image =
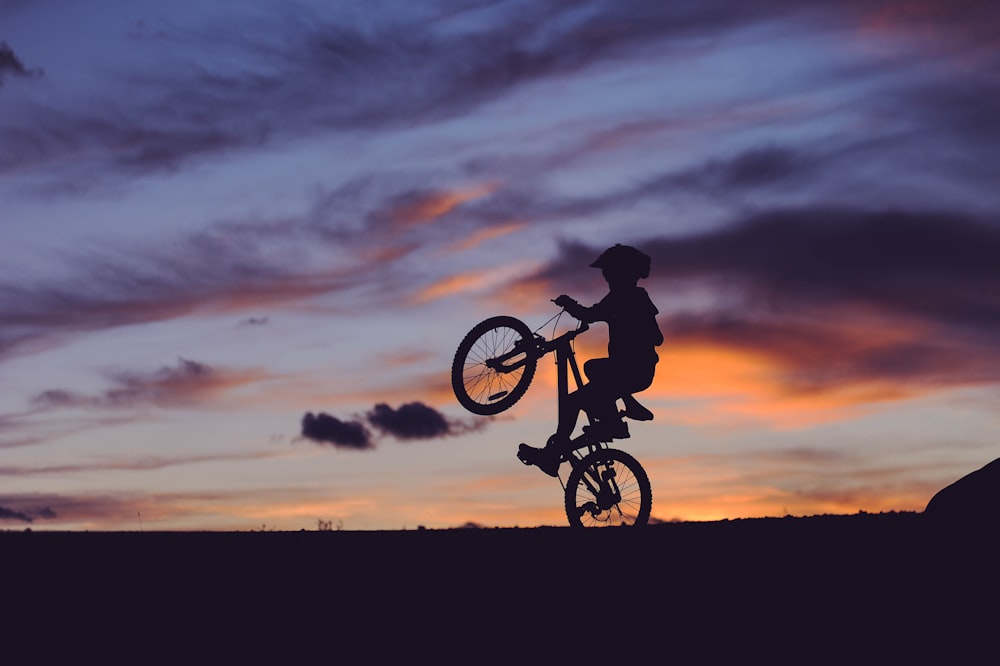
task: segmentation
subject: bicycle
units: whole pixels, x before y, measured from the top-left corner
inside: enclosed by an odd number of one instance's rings
[[[460,343],[454,357],[451,376],[453,389],[460,404],[471,412],[481,415],[495,415],[510,408],[523,397],[533,379],[537,363],[545,355],[555,352],[558,377],[558,397],[560,408],[569,394],[569,372],[573,376],[577,389],[584,385],[576,359],[572,341],[590,328],[584,321],[575,329],[550,339],[531,331],[527,325],[515,317],[503,315],[489,318],[474,326]],[[559,461],[568,463],[572,467],[564,487],[566,515],[572,527],[641,526],[648,522],[651,510],[652,494],[648,475],[636,459],[624,451],[610,447],[611,438],[586,428],[583,434],[571,440]],[[619,416],[631,416],[624,411]]]

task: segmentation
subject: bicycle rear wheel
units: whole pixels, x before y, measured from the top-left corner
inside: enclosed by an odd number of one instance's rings
[[[496,316],[480,322],[461,341],[454,357],[451,376],[453,389],[460,404],[473,413],[484,415],[493,415],[508,409],[521,398],[529,386],[535,371],[537,358],[533,353],[533,336],[528,326],[516,318],[508,316]]]
[[[587,455],[575,465],[568,478],[565,491],[565,504],[567,516],[572,527],[642,526],[648,522],[651,510],[652,494],[648,475],[635,458],[621,450],[613,449],[600,449]]]

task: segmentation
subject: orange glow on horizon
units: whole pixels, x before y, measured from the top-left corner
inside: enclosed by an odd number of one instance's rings
[[[670,421],[696,425],[730,422],[734,419],[763,423],[779,429],[795,429],[854,417],[879,404],[914,398],[924,394],[920,389],[876,380],[851,382],[809,391],[797,391],[786,383],[787,367],[775,357],[710,343],[672,343],[668,341],[659,351],[660,359],[653,385],[636,396],[643,402],[652,404],[657,401],[694,402],[686,407],[668,406],[653,410],[662,413],[666,411]],[[586,359],[606,356],[605,337],[589,332],[576,341],[577,360],[582,371]],[[528,393],[542,393],[555,401],[557,378],[554,360],[547,357],[538,364],[533,383],[545,388],[540,391],[533,389]],[[571,391],[575,385],[570,376]]]
[[[709,401],[712,412],[727,417],[736,416],[764,422],[779,428],[800,428],[854,416],[866,407],[879,403],[917,397],[918,391],[879,381],[855,382],[817,390],[797,392],[782,380],[786,369],[778,360],[759,354],[709,344],[670,345],[662,352],[654,385],[644,394],[650,397],[677,400],[693,399]],[[694,422],[705,422],[712,417],[701,414]]]

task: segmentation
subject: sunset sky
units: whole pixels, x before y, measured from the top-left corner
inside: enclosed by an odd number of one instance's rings
[[[524,400],[493,419],[465,412],[452,395],[448,374],[457,343],[478,321],[497,314],[514,315],[537,329],[559,311],[549,300],[564,292],[593,304],[607,287],[590,262],[613,242],[636,245],[654,258],[649,290],[666,337],[654,385],[639,397],[657,416],[620,445],[641,460],[653,483],[653,518],[668,521],[922,509],[937,489],[1000,456],[1000,5],[989,0],[792,2],[477,0],[408,2],[62,0],[0,1],[0,528],[123,530],[317,529],[321,520],[349,530],[566,524],[559,482],[515,459],[518,442],[540,445],[555,429],[554,367],[545,360]],[[607,328],[599,324],[577,342],[583,359],[604,354]]]

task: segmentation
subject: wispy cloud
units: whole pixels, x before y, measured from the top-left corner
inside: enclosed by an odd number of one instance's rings
[[[559,2],[511,2],[447,12],[432,5],[427,16],[417,11],[408,19],[380,20],[378,12],[368,15],[364,26],[305,8],[277,9],[267,20],[243,19],[205,27],[157,29],[156,43],[194,54],[187,63],[174,61],[170,70],[135,72],[121,83],[131,88],[130,102],[95,98],[74,108],[26,114],[21,122],[1,129],[0,141],[11,149],[0,163],[0,171],[33,169],[56,159],[95,158],[112,168],[140,172],[175,168],[192,159],[325,131],[365,131],[414,126],[454,118],[529,83],[650,56],[651,51],[683,52],[691,36],[717,35],[758,21],[756,13],[722,4],[652,6],[642,2],[606,2],[595,0],[569,7]],[[809,11],[775,4],[770,15]]]
[[[265,379],[266,375],[259,371],[238,371],[214,368],[202,363],[181,358],[175,366],[164,367],[154,372],[112,371],[108,376],[114,386],[97,395],[84,394],[60,389],[52,389],[41,392],[32,399],[33,406],[41,409],[64,408],[131,408],[152,406],[169,408],[202,404],[212,399],[218,394]]]
[[[383,223],[395,227],[406,227],[426,223],[448,214],[467,201],[475,200],[487,195],[496,189],[495,185],[486,184],[464,189],[448,190],[428,190],[410,191],[395,195],[385,202],[383,209],[374,211],[369,216],[369,222],[377,225]]]
[[[990,123],[996,52],[988,49],[999,17],[989,2],[970,2],[946,11],[913,11],[909,3],[839,3],[836,9],[823,2],[775,3],[735,9],[730,3],[660,4],[591,0],[568,6],[560,2],[509,2],[453,8],[430,3],[423,9],[390,16],[371,11],[362,23],[300,6],[273,9],[267,19],[246,16],[210,26],[163,26],[149,43],[191,56],[173,59],[161,68],[116,75],[134,92],[127,101],[102,98],[79,100],[69,109],[25,107],[0,127],[0,171],[32,170],[57,160],[63,165],[78,160],[90,171],[76,174],[82,178],[109,169],[131,173],[175,169],[192,160],[236,150],[262,147],[323,132],[368,132],[405,128],[457,118],[532,83],[656,60],[667,62],[741,29],[762,26],[791,33],[841,31],[862,40],[892,33],[894,45],[914,51],[926,45],[925,34],[934,31],[945,55],[977,49],[978,66],[947,82],[954,90],[943,97],[920,85],[901,82],[878,102],[885,113],[905,112],[906,130],[930,120],[941,109],[964,110],[965,120],[944,125],[995,133]],[[578,155],[604,149],[624,139],[692,120],[647,117],[625,121],[577,146]],[[768,168],[717,173],[722,182],[744,183],[781,172],[793,155],[773,152],[747,155]],[[838,75],[876,77],[881,70],[906,71],[906,58],[873,59],[865,69]],[[21,76],[32,74],[6,45],[0,58],[0,72]],[[418,220],[431,201],[414,200],[396,212]],[[922,93],[924,104],[909,104],[906,96]],[[799,82],[785,92],[792,94],[810,88]],[[838,72],[822,72],[823,77],[837,78]]]
[[[8,514],[6,519],[22,522],[49,521],[63,525],[71,524],[86,527],[90,525],[101,525],[132,529],[140,528],[143,520],[149,522],[157,520],[183,519],[216,511],[211,507],[234,501],[234,493],[221,492],[189,493],[149,493],[137,491],[112,494],[104,493],[63,494],[57,493],[25,493],[0,495],[0,505]]]
[[[175,365],[161,367],[155,370],[112,368],[101,373],[108,387],[99,390],[86,392],[58,388],[49,388],[28,397],[26,409],[16,413],[0,414],[0,450],[45,444],[90,430],[131,424],[153,418],[152,410],[201,409],[218,409],[240,405],[240,391],[274,379],[274,375],[260,368],[235,368],[212,366],[201,362],[180,358]],[[84,471],[91,467],[62,463],[54,467],[0,467],[0,475]],[[181,464],[149,458],[134,467]],[[118,463],[94,464],[93,469],[115,469]],[[131,463],[123,463],[121,469],[126,469]]]
[[[317,232],[305,224],[288,226],[283,237],[270,225],[221,224],[208,230],[154,245],[81,249],[75,256],[63,257],[72,274],[69,279],[43,282],[0,283],[0,310],[5,313],[0,325],[0,357],[22,351],[45,347],[69,335],[139,323],[162,321],[199,312],[243,312],[271,305],[288,305],[322,294],[347,289],[356,284],[348,269],[309,269],[309,239],[317,239]]]
[[[20,522],[31,523],[37,518],[53,518],[57,516],[50,508],[44,507],[27,511],[14,510],[0,505],[0,521],[11,520]]]
[[[179,466],[218,462],[234,462],[267,459],[286,455],[285,451],[251,451],[235,453],[217,453],[201,455],[179,456],[150,456],[138,458],[127,458],[81,463],[69,463],[31,466],[0,466],[0,477],[21,477],[116,471],[146,471],[159,470]]]
[[[2,87],[5,78],[11,76],[22,78],[35,78],[43,76],[42,70],[35,68],[27,68],[6,42],[0,41],[0,87]]]
[[[365,308],[389,301],[428,300],[474,286],[485,287],[507,280],[507,274],[489,273],[439,280],[429,284],[425,270],[414,273],[400,257],[416,252],[434,252],[443,245],[455,245],[455,238],[480,232],[459,248],[467,250],[488,238],[505,235],[522,227],[508,224],[485,229],[476,215],[450,220],[446,229],[424,229],[429,220],[448,216],[457,206],[492,195],[493,187],[422,190],[386,177],[376,185],[348,185],[322,192],[298,214],[284,218],[218,221],[203,230],[150,243],[84,245],[58,257],[69,273],[65,279],[0,281],[0,357],[44,349],[83,333],[136,324],[164,321],[204,313],[255,313],[264,308],[285,308],[300,305],[318,297],[339,293],[346,308],[355,296]],[[241,321],[246,325],[263,325],[270,319],[253,315]]]

